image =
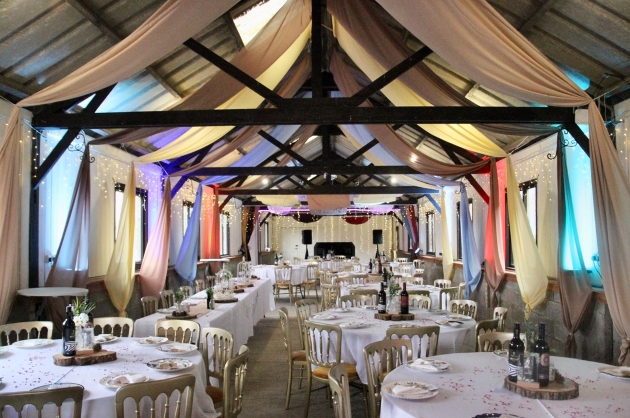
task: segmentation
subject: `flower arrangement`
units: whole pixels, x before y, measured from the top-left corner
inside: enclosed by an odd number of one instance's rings
[[[401,289],[400,285],[396,282],[391,282],[389,286],[389,289],[390,297],[398,296],[399,293]]]
[[[185,296],[184,292],[181,290],[179,290],[174,293],[174,298],[175,302],[181,302],[184,300]]]
[[[89,313],[94,310],[96,306],[95,303],[89,301],[87,297],[80,301],[78,296],[72,304],[72,308],[73,318],[76,326],[84,327],[90,322]]]

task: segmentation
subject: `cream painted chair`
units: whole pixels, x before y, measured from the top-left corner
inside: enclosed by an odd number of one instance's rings
[[[408,258],[406,257],[398,257],[396,260],[396,262],[401,263],[405,263],[409,262]]]
[[[198,293],[202,291],[207,289],[207,281],[204,277],[203,279],[195,279],[194,281],[194,285],[195,293]]]
[[[206,388],[206,392],[211,398],[216,408],[222,407],[224,399],[224,392],[222,388],[211,384],[210,378],[215,378],[219,380],[219,385],[223,384],[224,372],[224,368],[228,361],[233,355],[233,337],[231,333],[223,329],[210,327],[206,327],[201,330],[200,344],[202,348],[204,361],[206,366],[206,373],[208,377],[208,384]]]
[[[340,306],[345,308],[356,307],[362,307],[368,305],[374,305],[375,302],[372,295],[360,294],[353,294],[349,295],[345,295],[340,297]]]
[[[444,288],[450,288],[451,286],[451,280],[443,279],[439,279],[434,281],[434,285],[435,287]]]
[[[182,291],[184,294],[184,299],[190,298],[193,294],[193,290],[191,286],[184,285],[186,286],[180,286],[179,291]]]
[[[158,398],[164,399],[161,395],[166,394],[166,402],[164,406],[164,417],[172,416],[179,417],[190,418],[192,413],[193,400],[195,381],[195,376],[190,374],[184,374],[172,378],[166,379],[154,380],[126,385],[118,389],[115,396],[115,400],[116,418],[125,418],[124,407],[126,399],[132,398],[135,402],[135,411],[140,410],[140,401],[147,396],[151,401],[152,413],[153,416],[156,402]],[[174,404],[174,413],[170,413],[171,405],[170,399],[175,392],[178,398]],[[183,403],[183,415],[181,415],[181,409]]]
[[[488,332],[490,333],[481,334],[477,337],[478,339],[478,351],[483,352],[492,352],[496,350],[507,349],[509,348],[509,342],[513,337],[513,333],[507,332]],[[524,333],[521,333],[520,336],[521,340],[526,341],[526,337]]]
[[[445,310],[449,310],[450,302],[452,300],[457,300],[459,295],[459,287],[449,287],[440,289],[439,294],[439,302],[440,304],[439,309]]]
[[[469,316],[476,320],[477,308],[477,302],[471,300],[463,299],[453,299],[449,302],[448,309],[451,313]]]
[[[423,295],[429,297],[431,296],[431,291],[427,290],[408,290],[408,294],[411,296],[412,295]]]
[[[17,341],[29,339],[47,338],[51,340],[53,332],[53,325],[52,321],[25,321],[27,322],[11,323],[0,326],[0,346],[10,345]]]
[[[412,344],[410,339],[385,339],[383,340],[371,343],[364,347],[363,351],[366,368],[368,393],[368,410],[370,418],[378,418],[380,415],[381,393],[382,382],[386,375],[397,367],[409,361],[412,357]]]
[[[499,319],[499,322],[497,330],[502,332],[505,331],[505,326],[507,315],[507,313],[508,309],[504,307],[496,307],[493,312],[493,316],[495,319]]]
[[[352,418],[350,398],[348,373],[345,364],[337,364],[330,369],[328,376],[328,381],[331,393],[331,398],[335,418]]]
[[[158,298],[154,296],[145,296],[141,298],[141,303],[143,312],[143,316],[147,316],[157,312],[158,306]]]
[[[479,351],[478,340],[479,335],[492,332],[498,332],[499,320],[500,319],[496,318],[495,319],[485,320],[481,320],[477,322],[475,329],[475,351]]]
[[[307,266],[307,281],[302,283],[301,286],[303,289],[303,297],[310,297],[311,290],[314,290],[315,292],[316,299],[319,300],[318,289],[317,285],[318,273],[318,263],[309,263]]]
[[[340,286],[335,284],[327,285],[329,284],[321,284],[322,301],[322,305],[321,310],[325,310],[330,309],[337,307],[338,299],[340,295]]]
[[[430,297],[425,295],[417,294],[409,294],[408,297],[409,304],[409,308],[413,308],[430,310],[432,301]]]
[[[305,342],[303,336],[303,326],[304,322],[317,313],[320,312],[320,305],[318,301],[314,299],[304,299],[296,301],[296,311],[298,322],[300,345],[300,349],[305,349]]]
[[[368,295],[377,296],[379,292],[375,289],[350,289],[349,294],[352,295]]]
[[[386,330],[386,339],[392,339],[395,335],[398,339],[407,338],[413,341],[414,336],[418,336],[418,348],[416,353],[414,353],[413,358],[423,358],[437,355],[437,350],[439,339],[440,327],[436,325],[437,326],[399,327],[391,327]],[[426,336],[427,340],[424,351],[422,348],[422,340]]]
[[[294,288],[291,281],[292,267],[288,266],[279,266],[274,268],[275,282],[275,297],[276,301],[279,299],[281,290],[284,289],[288,291],[290,303],[293,303],[295,293]]]
[[[71,410],[67,403],[63,410],[67,412],[62,416],[72,418],[80,418],[82,411],[82,405],[84,390],[83,386],[75,386],[73,387],[68,387],[51,389],[40,391],[14,392],[0,395],[0,415],[4,409],[5,416],[15,416],[22,417],[22,412],[25,407],[32,406],[37,412],[37,417],[41,416],[44,405],[53,403],[56,407],[56,416],[60,416],[62,404],[69,399],[75,403]],[[50,404],[45,408],[49,412],[53,412],[49,410]],[[73,414],[68,415],[69,411]],[[31,416],[27,414],[23,416]],[[15,412],[11,411],[12,408]]]
[[[175,301],[174,298],[174,294],[173,290],[167,289],[169,290],[162,290],[160,293],[160,297],[161,301],[162,309],[166,309],[171,307],[174,306]]]
[[[301,388],[302,379],[304,379],[304,374],[307,364],[305,350],[293,350],[291,341],[288,312],[287,308],[283,307],[278,309],[285,348],[287,352],[288,366],[288,376],[286,396],[285,409],[289,409],[292,385],[292,381],[296,378],[299,379],[299,387]],[[300,373],[299,376],[295,377],[293,375],[294,370],[297,366]]]
[[[165,320],[158,321],[155,326],[155,336],[166,336],[171,341],[198,345],[200,337],[200,327],[199,323],[190,320],[170,319],[163,319]]]
[[[247,346],[243,345],[239,348],[239,353],[227,362],[224,368],[224,379],[223,384],[224,398],[222,418],[233,418],[238,416],[242,410],[243,404],[243,391],[245,383],[249,350]]]
[[[93,323],[95,335],[106,334],[111,334],[120,337],[133,337],[134,323],[132,318],[116,317],[101,317],[99,318],[95,318]]]

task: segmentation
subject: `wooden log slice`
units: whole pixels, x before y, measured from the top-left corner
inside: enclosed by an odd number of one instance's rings
[[[190,315],[191,314],[188,314],[184,315],[166,315],[166,319],[174,319],[189,320],[194,319],[198,317],[198,314]]]
[[[555,381],[550,381],[547,387],[542,387],[536,388],[528,387],[527,383],[518,382],[514,383],[509,381],[507,376],[505,377],[504,386],[509,390],[527,398],[547,400],[566,400],[575,398],[579,396],[579,385],[574,381],[563,376],[556,372],[556,377]]]
[[[116,360],[117,359],[116,352],[103,350],[98,352],[94,352],[91,350],[86,350],[82,351],[78,351],[75,356],[65,356],[61,354],[55,354],[53,357],[54,364],[58,366],[80,366],[103,363]]]
[[[389,313],[383,314],[375,313],[374,316],[375,319],[388,320],[395,321],[399,321],[414,320],[416,315],[412,314],[393,314]]]

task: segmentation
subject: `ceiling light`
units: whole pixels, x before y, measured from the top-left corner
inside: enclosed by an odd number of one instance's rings
[[[397,182],[397,178],[393,177],[391,179],[391,183],[394,184],[398,183]]]
[[[262,180],[264,185],[268,185],[269,181],[267,178],[263,178],[263,180]]]

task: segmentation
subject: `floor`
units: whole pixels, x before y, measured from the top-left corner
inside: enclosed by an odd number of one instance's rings
[[[247,418],[252,417],[299,417],[304,416],[306,393],[305,385],[298,390],[298,380],[294,380],[290,406],[289,410],[285,410],[285,397],[288,371],[286,350],[284,348],[278,313],[275,311],[270,313],[256,325],[254,336],[249,338],[248,345],[250,352],[245,389],[243,410],[239,417]],[[325,390],[321,389],[312,391],[309,418],[334,417],[334,413],[327,400]],[[294,305],[290,304],[287,298],[282,298],[277,302],[276,307],[286,307],[289,311],[293,345],[298,344],[298,336],[297,319]],[[352,417],[365,417],[366,413],[361,390],[351,387]],[[321,388],[322,384],[314,383],[313,388]]]

